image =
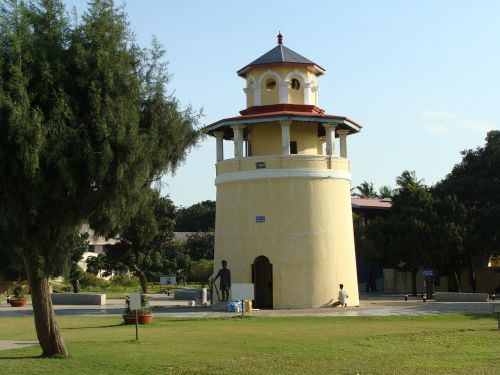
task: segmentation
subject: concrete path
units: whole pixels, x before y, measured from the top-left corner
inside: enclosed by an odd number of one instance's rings
[[[424,302],[415,298],[405,302],[401,296],[375,295],[369,295],[365,299],[363,295],[359,306],[337,307],[333,308],[329,307],[314,309],[275,310],[255,310],[251,312],[252,316],[268,317],[291,316],[383,316],[406,315],[439,314],[445,313],[462,314],[492,314],[492,302],[436,302],[430,301]],[[238,314],[222,311],[215,311],[209,307],[203,306],[188,306],[188,301],[178,301],[163,295],[151,295],[150,300],[155,316],[162,317],[188,318],[225,317]],[[123,313],[124,305],[124,299],[108,299],[106,305],[99,306],[93,305],[84,306],[80,305],[55,305],[54,308],[57,316],[73,315],[90,316],[118,316]],[[18,308],[13,308],[9,305],[2,303],[0,307],[0,317],[31,316],[33,313],[31,304]]]
[[[38,345],[38,341],[29,341],[9,340],[0,340],[0,350],[4,350],[21,348],[29,346]]]

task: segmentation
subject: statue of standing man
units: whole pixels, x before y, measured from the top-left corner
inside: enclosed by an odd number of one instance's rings
[[[220,289],[222,292],[222,301],[228,301],[229,293],[229,291],[231,287],[231,275],[230,271],[227,267],[227,262],[226,260],[222,260],[221,265],[222,263],[222,267],[218,272],[213,281],[213,282],[217,281],[215,280],[220,277]]]

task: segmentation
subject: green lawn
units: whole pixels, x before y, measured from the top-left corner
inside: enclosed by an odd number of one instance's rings
[[[440,316],[360,317],[228,318],[218,319],[184,319],[156,318],[153,324],[140,327],[140,340],[136,343],[134,326],[124,326],[117,317],[59,317],[71,358],[63,360],[42,359],[34,357],[41,352],[38,347],[0,351],[0,374],[124,374],[128,373],[155,374],[397,374],[500,374],[500,333],[494,316],[438,315]],[[0,318],[0,339],[35,340],[32,317]]]

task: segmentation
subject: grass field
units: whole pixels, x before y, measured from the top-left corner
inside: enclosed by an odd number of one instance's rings
[[[41,353],[38,347],[0,351],[0,373],[5,374],[242,374],[465,374],[500,374],[500,334],[494,316],[434,315],[430,316],[370,317],[318,317],[262,318],[183,319],[155,318],[153,324],[140,327],[140,341],[135,342],[135,327],[122,325],[119,317],[59,317],[65,340],[71,355],[70,359],[42,359],[35,357]],[[36,340],[32,317],[0,318],[0,339]]]

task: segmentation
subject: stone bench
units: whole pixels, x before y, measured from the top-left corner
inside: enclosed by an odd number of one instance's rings
[[[189,289],[185,288],[187,289],[179,289],[174,291],[174,300],[195,300],[196,298],[196,290],[194,289]]]
[[[96,294],[74,293],[52,293],[51,296],[52,303],[55,305],[106,305],[106,294]]]
[[[487,302],[489,297],[488,293],[469,293],[447,292],[434,292],[434,300],[437,302]]]
[[[186,288],[184,289],[179,289],[174,291],[174,300],[192,300],[197,301],[199,304],[202,298],[202,292],[200,288]],[[210,293],[211,292],[207,291],[207,299],[210,300]]]

